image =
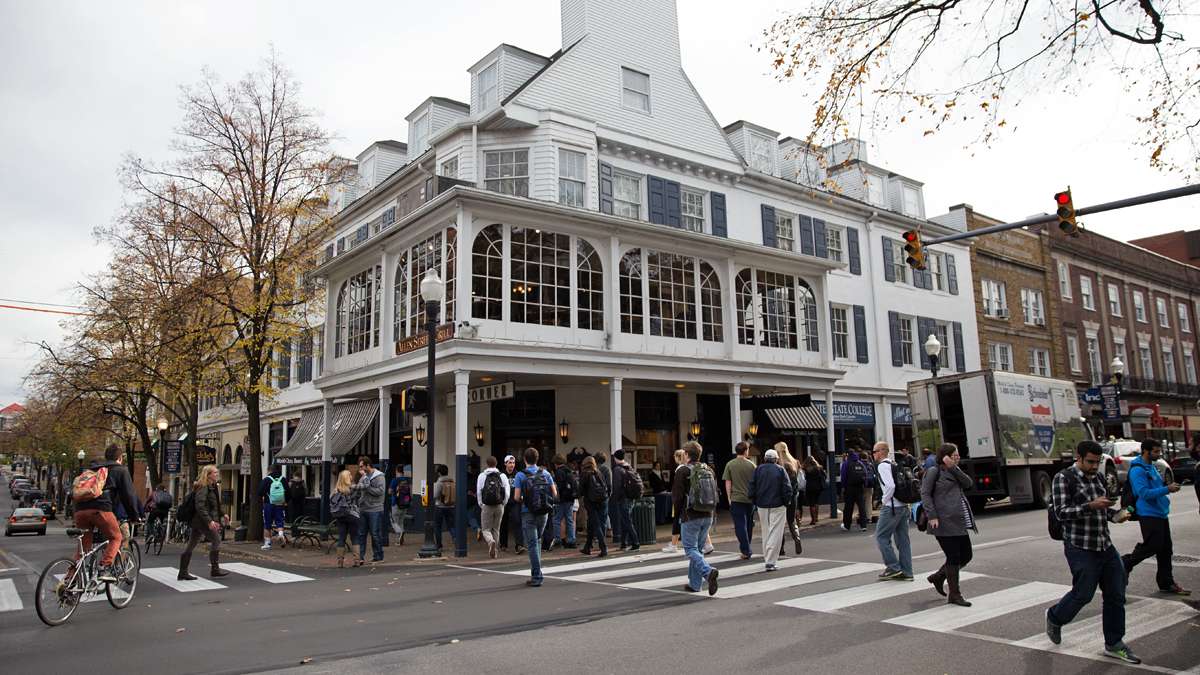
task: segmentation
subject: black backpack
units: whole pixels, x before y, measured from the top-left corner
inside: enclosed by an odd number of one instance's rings
[[[534,473],[527,473],[523,482],[522,495],[522,500],[528,512],[535,515],[543,515],[551,512],[554,505],[550,487],[550,482],[542,469],[535,469]]]
[[[555,476],[555,481],[558,492],[559,503],[569,503],[574,501],[578,495],[578,481],[573,470],[564,465],[557,470]]]
[[[1139,520],[1136,510],[1136,506],[1138,498],[1133,490],[1132,477],[1133,470],[1139,467],[1145,469],[1147,467],[1138,465],[1139,466],[1130,466],[1124,484],[1122,485],[1119,500],[1121,509],[1128,510],[1130,514],[1130,521]]]
[[[1053,501],[1047,505],[1047,527],[1049,536],[1052,540],[1063,541],[1063,529],[1061,521],[1058,518],[1053,505]],[[1076,478],[1069,468],[1063,469],[1058,473],[1065,475],[1068,484],[1067,491],[1070,499],[1073,500],[1076,493]]]
[[[895,488],[893,498],[898,501],[908,504],[912,504],[921,501],[920,485],[914,476],[912,471],[909,467],[900,465],[894,462],[885,462],[890,464]]]
[[[176,514],[177,521],[186,523],[190,523],[196,515],[196,508],[195,504],[196,496],[196,490],[191,490],[184,499],[178,508]]]
[[[609,499],[609,490],[607,485],[598,472],[590,472],[587,479],[586,496],[588,501],[594,504],[601,504],[605,502]]]
[[[637,472],[631,468],[622,467],[622,493],[626,499],[637,499],[641,497],[644,489],[642,480]]]
[[[493,506],[504,504],[504,487],[499,472],[489,472],[486,476],[483,485],[482,491],[480,496],[483,504]]]
[[[849,464],[847,474],[847,486],[853,488],[863,487],[866,483],[867,472],[867,468],[859,458]]]

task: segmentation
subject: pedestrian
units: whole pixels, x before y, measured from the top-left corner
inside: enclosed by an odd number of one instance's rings
[[[604,524],[608,517],[607,513],[610,487],[599,470],[596,457],[586,456],[581,461],[581,470],[579,479],[581,496],[587,513],[587,536],[584,546],[580,552],[584,555],[590,555],[593,538],[597,540],[600,548],[599,558],[608,556],[607,542],[604,530]]]
[[[435,469],[438,476],[433,486],[436,519],[435,520],[436,545],[440,556],[442,548],[443,539],[442,535],[444,530],[449,530],[452,539],[456,539],[455,514],[455,481],[449,477],[448,465],[438,464]]]
[[[889,445],[885,442],[877,442],[873,448],[881,491],[881,508],[875,531],[875,538],[886,569],[879,575],[879,579],[911,581],[914,579],[909,533],[910,511],[909,505],[895,498],[898,469],[911,471],[911,469],[900,465],[898,461],[889,458]]]
[[[404,474],[404,465],[398,464],[395,468],[395,475],[389,485],[388,489],[391,501],[390,521],[393,533],[399,536],[402,544],[405,532],[407,515],[411,505],[411,479]]]
[[[792,484],[785,469],[779,465],[779,453],[773,448],[767,450],[763,456],[764,462],[755,469],[748,484],[747,493],[752,502],[758,510],[762,519],[763,535],[763,548],[766,572],[776,571],[779,552],[781,547],[787,512],[786,504],[793,497]]]
[[[500,533],[500,551],[507,551],[510,534],[514,544],[515,550],[518,555],[525,550],[521,542],[520,507],[514,500],[510,499],[505,505],[504,514],[502,518]],[[510,454],[504,457],[504,473],[510,486],[514,485],[517,476],[516,467],[516,458]]]
[[[498,469],[495,456],[490,455],[485,458],[486,467],[477,479],[475,492],[480,509],[480,531],[484,540],[488,547],[489,557],[495,559],[498,554],[497,549],[505,508],[511,497],[511,486],[506,475]]]
[[[615,504],[615,497],[612,493],[617,489],[613,482],[613,474],[607,458],[604,452],[596,452],[595,457],[597,468],[609,490],[609,499],[608,506],[605,510],[605,519],[603,525],[603,529],[607,536],[611,536],[613,541],[616,542],[616,530],[613,526],[614,519],[611,516],[616,507]]]
[[[826,475],[822,466],[811,456],[805,458],[803,466],[806,480],[804,499],[810,514],[810,525],[816,525],[818,521],[820,498],[826,487]]]
[[[1174,580],[1172,564],[1173,546],[1169,519],[1170,503],[1169,495],[1178,492],[1181,487],[1176,483],[1165,484],[1154,464],[1163,456],[1161,442],[1150,437],[1142,441],[1140,457],[1133,459],[1126,476],[1136,500],[1135,508],[1142,535],[1142,541],[1137,544],[1131,553],[1121,556],[1127,578],[1137,564],[1150,557],[1156,557],[1157,567],[1156,580],[1159,592],[1185,596],[1190,595],[1190,591],[1179,586]]]
[[[640,549],[640,541],[633,523],[632,512],[634,504],[642,495],[644,490],[641,478],[633,467],[625,458],[625,452],[622,448],[613,452],[613,458],[615,463],[614,478],[615,483],[614,492],[619,491],[619,504],[621,524],[620,539],[621,539],[620,550],[636,551]]]
[[[121,572],[113,567],[116,556],[124,541],[128,536],[115,514],[116,506],[122,506],[136,520],[138,516],[137,502],[131,476],[120,460],[121,449],[111,444],[105,449],[104,460],[91,462],[88,471],[80,474],[75,480],[80,482],[91,474],[93,488],[87,497],[76,501],[73,516],[75,526],[83,531],[82,551],[90,551],[93,543],[93,529],[98,530],[108,542],[100,559],[99,580],[114,583]]]
[[[680,551],[680,542],[682,513],[674,510],[674,504],[673,502],[672,513],[672,536],[671,540],[667,546],[663,547],[662,551],[666,553],[675,553]],[[671,486],[673,492],[674,486],[674,474],[686,469],[688,462],[688,456],[686,448],[676,449],[673,455],[674,464],[675,464]]]
[[[366,541],[369,533],[372,543],[372,562],[383,562],[382,534],[383,526],[383,504],[386,491],[386,478],[383,473],[375,469],[371,458],[364,455],[359,457],[359,467],[360,475],[358,482],[361,490],[359,500],[360,520],[358,532],[359,558],[366,559]]]
[[[523,454],[525,469],[517,475],[513,491],[514,499],[521,504],[522,531],[530,561],[531,579],[526,582],[530,587],[540,587],[543,582],[541,567],[541,551],[540,540],[548,518],[557,499],[557,492],[553,478],[548,471],[538,466],[539,453],[534,447],[527,447]]]
[[[223,513],[220,498],[220,472],[215,464],[201,467],[191,493],[184,501],[191,501],[190,536],[184,551],[181,555],[177,580],[197,580],[188,571],[193,551],[201,539],[207,539],[209,543],[210,576],[215,578],[229,575],[219,567],[220,533],[222,526],[228,526],[229,516]]]
[[[860,455],[859,441],[855,439],[850,441],[849,450],[840,467],[840,475],[843,494],[843,521],[841,527],[842,531],[849,531],[853,518],[855,506],[858,508],[858,522],[860,531],[865,532],[867,528],[867,519],[870,512],[870,504],[867,492],[868,480],[871,470]]]
[[[756,468],[753,462],[747,458],[749,443],[742,441],[735,445],[735,457],[726,463],[722,477],[742,560],[749,560],[752,555],[751,541],[752,543],[754,506],[747,492],[750,480]]]
[[[1200,465],[1200,434],[1194,434],[1191,447],[1189,453],[1190,456],[1197,465]],[[1193,484],[1198,503],[1200,503],[1200,480],[1193,479]]]
[[[786,443],[782,441],[775,444],[774,448],[778,454],[778,463],[786,470],[792,489],[792,497],[787,504],[786,528],[794,544],[796,556],[803,552],[797,522],[797,502],[806,489],[806,477],[802,470],[799,462],[792,456]],[[781,543],[780,556],[784,556],[782,543]]]
[[[354,554],[354,543],[357,538],[357,532],[360,519],[359,501],[361,496],[361,488],[355,481],[352,471],[344,469],[339,473],[335,487],[330,496],[329,504],[330,514],[337,528],[337,568],[344,567],[345,554],[350,553],[353,567],[361,566],[364,562],[362,556]]]
[[[927,578],[939,594],[946,595],[944,584],[949,586],[948,603],[966,607],[972,605],[962,597],[959,580],[960,570],[972,560],[972,549],[968,530],[978,531],[970,506],[963,493],[964,489],[971,487],[973,481],[959,468],[960,454],[954,443],[946,443],[939,447],[936,457],[938,462],[933,469],[927,470],[921,485],[922,503],[928,518],[927,532],[935,537],[945,556],[945,562],[942,567]]]
[[[876,523],[877,517],[873,514],[879,505],[880,490],[876,489],[877,477],[877,466],[873,456],[873,452],[868,452],[864,443],[860,440],[858,445],[860,449],[859,454],[860,459],[868,470],[863,488],[865,502],[867,506],[866,515],[870,523]]]
[[[698,443],[689,443],[687,447],[687,464],[676,470],[673,476],[672,493],[673,510],[681,516],[681,542],[689,562],[687,583],[683,589],[688,592],[700,592],[703,583],[707,583],[710,597],[717,592],[719,571],[709,564],[700,550],[707,538],[707,531],[711,527],[719,497],[715,475],[708,466],[699,461],[703,451]]]
[[[931,448],[925,447],[922,450],[922,464],[921,466],[922,470],[927,470],[934,467],[937,463],[935,454]]]
[[[166,523],[171,509],[173,505],[173,497],[166,489],[164,484],[159,484],[151,494],[148,499],[146,505],[146,530],[151,531],[159,521]]]
[[[1098,585],[1102,593],[1102,626],[1106,656],[1136,665],[1141,662],[1124,643],[1127,576],[1118,552],[1109,536],[1109,522],[1115,522],[1120,511],[1111,508],[1114,503],[1107,495],[1106,482],[1098,473],[1104,450],[1097,442],[1088,440],[1077,444],[1075,463],[1055,475],[1052,484],[1052,513],[1061,524],[1064,553],[1072,576],[1072,587],[1055,605],[1047,609],[1045,615],[1046,634],[1053,644],[1061,644],[1061,628],[1075,619],[1080,610],[1092,601]]]
[[[655,495],[671,491],[671,486],[663,476],[663,472],[661,462],[654,461],[648,477],[651,493]]]
[[[304,507],[308,494],[302,470],[297,470],[289,481],[288,488],[287,519],[287,523],[293,523],[304,515]]]
[[[576,473],[561,454],[555,454],[552,461],[554,468],[554,481],[557,488],[558,498],[553,515],[553,523],[547,550],[551,550],[556,544],[568,548],[573,548],[577,545],[575,516],[576,500],[578,493],[578,479]]]
[[[287,479],[283,476],[281,465],[275,465],[272,470],[261,482],[259,492],[263,517],[264,540],[261,549],[268,551],[272,549],[272,542],[275,538],[279,538],[281,545],[286,547],[285,524],[285,513],[287,502]]]

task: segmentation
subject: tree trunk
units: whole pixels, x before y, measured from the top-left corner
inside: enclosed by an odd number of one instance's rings
[[[152,485],[157,485],[161,479],[157,459],[157,453],[152,447],[148,428],[143,424],[137,424],[137,432],[144,451],[149,471],[150,481]]]
[[[262,539],[263,531],[262,510],[259,506],[261,499],[259,492],[260,484],[263,478],[262,467],[260,412],[260,394],[252,389],[244,398],[248,421],[248,430],[251,471],[249,485],[249,497],[246,516],[247,538],[251,541],[256,541]]]

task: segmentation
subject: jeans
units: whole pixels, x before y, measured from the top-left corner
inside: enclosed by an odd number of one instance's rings
[[[751,545],[753,532],[753,518],[754,508],[750,503],[732,502],[730,506],[730,513],[732,517],[736,536],[739,544],[739,549],[743,556],[749,557],[752,553]]]
[[[393,533],[401,537],[405,534],[406,520],[408,510],[407,506],[394,505],[391,509],[391,525]]]
[[[1151,557],[1156,557],[1157,565],[1156,582],[1160,590],[1168,590],[1175,586],[1172,567],[1173,544],[1168,519],[1142,516],[1138,520],[1141,529],[1143,541],[1138,543],[1128,557],[1128,570],[1132,570],[1138,563]]]
[[[350,551],[349,546],[347,544],[347,537],[352,544],[357,539],[358,531],[359,519],[352,516],[343,516],[335,519],[338,536],[336,545],[339,551],[343,550]]]
[[[607,544],[604,524],[608,517],[608,501],[596,502],[585,501],[585,507],[587,511],[587,537],[583,549],[585,551],[590,551],[593,538],[597,539],[602,554],[607,554]]]
[[[762,517],[763,535],[763,547],[765,563],[768,567],[775,567],[779,556],[784,532],[786,527],[787,511],[785,506],[760,508],[759,512]]]
[[[858,518],[858,523],[861,529],[865,529],[870,512],[870,508],[867,499],[867,494],[864,488],[860,487],[856,488],[848,487],[844,490],[843,519],[843,525],[847,530],[850,529],[855,506],[857,506],[859,511]]]
[[[557,504],[553,513],[553,528],[551,536],[551,540],[559,537],[562,523],[566,522],[566,535],[562,540],[566,546],[574,546],[576,542],[576,529],[574,507],[574,501]]]
[[[455,512],[454,508],[440,507],[436,507],[436,546],[441,551],[443,538],[442,540],[443,527],[450,532],[451,538],[454,539],[456,534],[455,525]]]
[[[632,518],[633,500],[628,499],[624,499],[619,502],[619,512],[621,523],[620,542],[622,547],[627,545],[632,548],[638,548],[640,544]]]
[[[370,534],[372,542],[373,561],[383,561],[383,555],[382,540],[383,514],[381,510],[378,512],[364,512],[360,514],[359,527],[357,535],[359,547],[359,557],[365,559],[366,553],[366,543],[367,535]]]
[[[913,571],[909,530],[910,509],[906,506],[885,506],[881,509],[875,532],[875,539],[885,565],[889,570],[901,570],[906,576],[913,577]],[[895,549],[891,546],[894,539]]]
[[[104,566],[112,565],[123,540],[121,529],[115,516],[111,511],[103,511],[95,509],[88,509],[74,512],[74,522],[76,527],[84,530],[82,546],[85,552],[91,551],[93,540],[93,528],[98,529],[107,540],[100,564]]]
[[[1093,599],[1098,584],[1101,589],[1103,597],[1102,617],[1104,638],[1106,647],[1120,646],[1125,632],[1125,602],[1126,578],[1122,562],[1116,548],[1111,545],[1103,552],[1081,549],[1064,542],[1064,551],[1072,576],[1072,587],[1055,606],[1049,609],[1048,618],[1052,623],[1061,626],[1071,622],[1082,608]]]
[[[708,532],[713,522],[712,517],[690,519],[681,523],[681,541],[685,554],[689,561],[688,574],[688,587],[699,592],[704,581],[710,573],[712,569],[711,565],[706,561],[702,553]]]
[[[542,533],[547,524],[548,514],[537,515],[524,512],[521,514],[522,530],[530,561],[531,571],[531,578],[536,585],[540,585],[543,580],[541,568],[541,551],[540,542]]]

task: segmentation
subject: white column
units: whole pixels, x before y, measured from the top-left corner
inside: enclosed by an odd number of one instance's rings
[[[384,251],[381,256],[381,264],[382,268],[380,296],[382,304],[380,318],[380,339],[381,358],[385,359],[394,355],[396,339],[393,330],[395,313],[394,294],[392,290],[394,286],[395,268],[395,255]]]
[[[731,434],[732,442],[735,445],[742,440],[740,399],[741,393],[741,385],[738,383],[731,383],[728,387],[730,404]]]
[[[471,318],[472,264],[471,256],[473,240],[476,234],[472,212],[463,208],[460,203],[458,211],[458,234],[456,255],[455,322],[460,323]]]
[[[880,414],[882,418],[883,437],[876,440],[881,440],[887,442],[894,452],[897,448],[892,447],[893,437],[893,425],[891,409],[891,405],[885,395],[880,398]],[[881,425],[877,424],[877,428]]]
[[[455,414],[454,431],[454,455],[466,457],[468,446],[468,414],[469,410],[468,401],[468,393],[470,377],[470,371],[458,370],[455,373],[455,405],[454,410]]]
[[[332,429],[334,405],[332,399],[323,399],[322,451],[321,458],[323,462],[331,461],[331,452],[332,454],[330,429]]]
[[[834,401],[832,389],[825,391],[825,396],[827,447],[828,452],[832,454],[835,450],[834,409]]]
[[[724,291],[722,295],[724,344],[727,358],[733,358],[735,347],[738,343],[737,327],[738,329],[737,312],[736,281],[737,270],[734,260],[731,258],[726,260],[725,269]],[[735,433],[734,439],[735,443],[740,439]]]
[[[391,392],[389,387],[381,386],[378,390],[379,405],[378,418],[378,456],[381,465],[390,458],[390,414]]]
[[[622,378],[615,377],[610,380],[610,453],[622,447]]]
[[[619,282],[620,240],[614,236],[608,238],[608,259],[604,272],[605,292],[603,296],[603,303],[605,319],[604,323],[608,341],[607,347],[611,349],[620,334],[621,329],[619,295],[620,289]]]

